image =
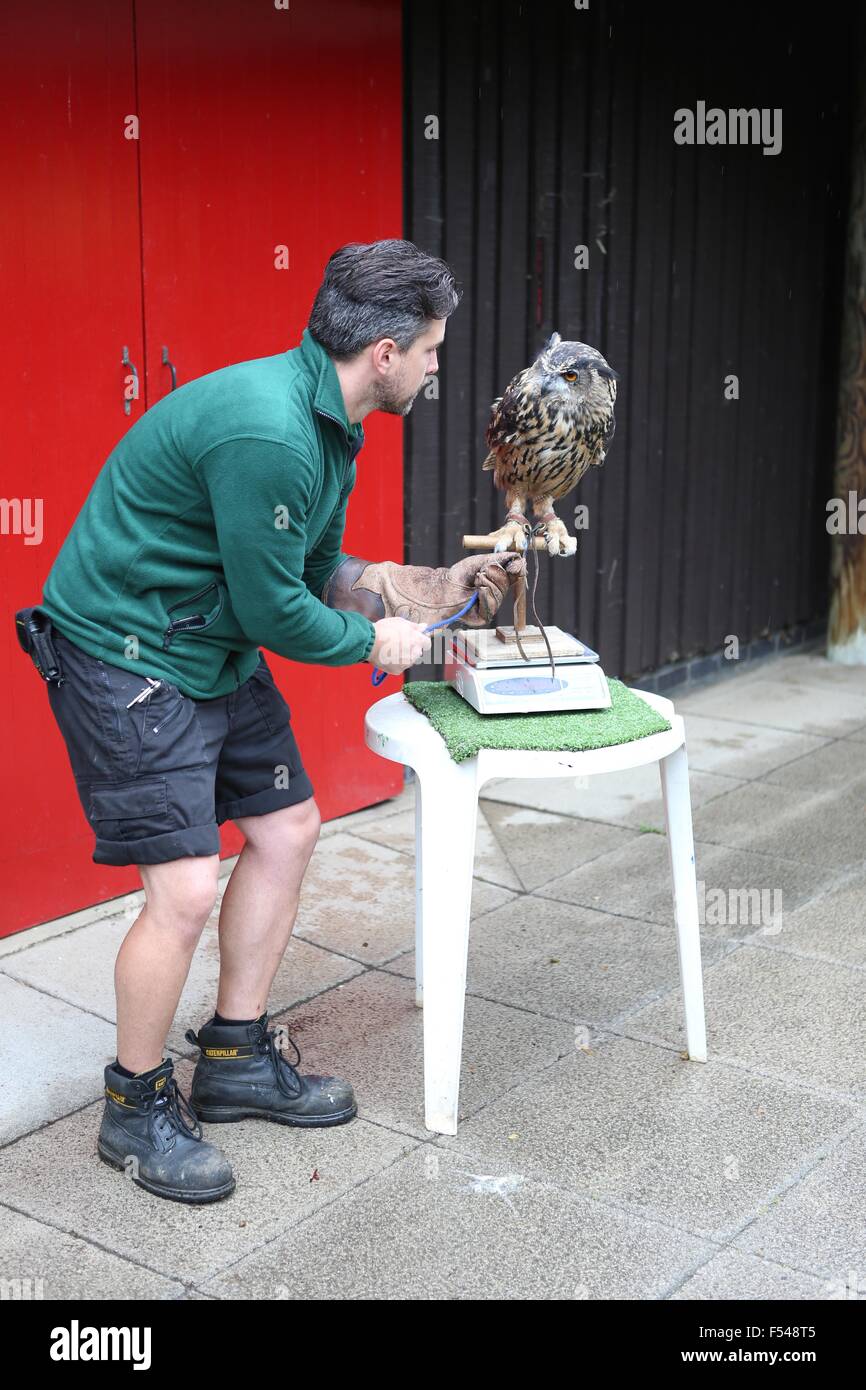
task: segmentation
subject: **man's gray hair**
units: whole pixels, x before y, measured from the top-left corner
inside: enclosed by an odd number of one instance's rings
[[[324,278],[313,303],[308,325],[309,332],[335,360],[344,360],[353,357],[371,343],[385,337],[393,338],[401,352],[409,349],[431,320],[445,318],[455,309],[463,293],[456,287],[453,273],[444,261],[425,253],[408,240],[388,239],[370,243],[349,243],[333,253],[327,263]]]

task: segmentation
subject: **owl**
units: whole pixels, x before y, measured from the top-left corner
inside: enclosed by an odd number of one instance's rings
[[[501,397],[494,400],[484,439],[489,451],[481,467],[494,472],[495,487],[505,491],[508,511],[505,524],[493,533],[496,551],[525,548],[524,513],[531,498],[536,519],[544,524],[542,533],[550,555],[574,555],[578,543],[553,511],[553,502],[571,492],[591,465],[602,465],[615,431],[614,408],[619,376],[595,348],[579,342],[565,341],[554,331],[532,365],[516,374]]]

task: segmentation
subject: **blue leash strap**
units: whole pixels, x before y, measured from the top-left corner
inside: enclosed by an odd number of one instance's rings
[[[479,598],[479,593],[477,589],[462,609],[457,613],[425,627],[424,631],[429,632],[460,619]],[[389,673],[375,666],[371,675],[371,683],[378,687]]]

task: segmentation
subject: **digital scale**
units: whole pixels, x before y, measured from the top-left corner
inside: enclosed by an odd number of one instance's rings
[[[519,637],[526,659],[520,653],[514,627],[476,628],[451,632],[444,660],[445,681],[480,714],[530,713],[605,709],[611,707],[611,695],[596,652],[556,626],[544,627],[553,656],[553,665],[539,626],[520,626]]]

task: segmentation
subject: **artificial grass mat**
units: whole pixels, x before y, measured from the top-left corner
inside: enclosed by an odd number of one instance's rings
[[[613,704],[606,710],[481,715],[444,681],[411,681],[403,685],[403,694],[430,722],[443,739],[453,760],[459,763],[475,755],[481,748],[544,751],[581,751],[624,743],[670,729],[671,724],[617,679],[607,678]]]

